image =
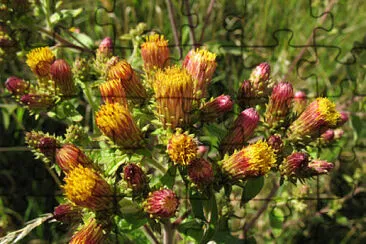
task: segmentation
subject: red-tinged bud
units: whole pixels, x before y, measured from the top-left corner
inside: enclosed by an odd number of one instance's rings
[[[201,146],[198,146],[197,156],[200,157],[202,157],[209,149],[209,147],[203,145],[199,145]]]
[[[329,129],[327,130],[322,134],[321,135],[321,141],[324,143],[328,143],[334,140],[334,131],[333,129]]]
[[[150,192],[148,197],[145,201],[143,205],[144,205],[144,210],[153,218],[169,218],[174,216],[179,204],[179,200],[175,193],[172,190],[168,189],[162,189],[152,192]]]
[[[81,220],[82,218],[81,209],[72,205],[72,204],[67,203],[65,204],[61,204],[58,206],[54,208],[53,217],[58,221],[69,224],[75,223]]]
[[[51,137],[44,137],[39,140],[39,142],[38,147],[43,154],[49,159],[53,159],[55,156],[57,146],[57,142],[55,138]]]
[[[61,59],[56,59],[58,60],[54,61],[50,68],[50,72],[52,80],[55,82],[56,88],[58,88],[63,96],[71,96],[76,93],[76,88],[74,83],[73,81],[71,68],[67,62],[65,60]]]
[[[120,80],[109,80],[99,85],[99,89],[103,100],[106,103],[119,103],[123,105],[127,105],[127,101],[125,92]]]
[[[310,176],[314,176],[318,175],[325,174],[329,173],[334,167],[334,165],[333,164],[323,160],[312,160],[308,165],[307,174]]]
[[[301,91],[297,91],[294,95],[293,104],[293,110],[295,113],[299,115],[300,114],[305,110],[307,103],[307,96],[305,92]]]
[[[111,38],[109,37],[105,37],[100,44],[97,51],[97,55],[101,55],[105,57],[109,57],[112,56],[113,52],[113,42]]]
[[[336,140],[340,139],[343,135],[344,133],[343,129],[338,128],[334,130],[334,139]]]
[[[6,80],[5,85],[7,89],[11,94],[16,95],[22,95],[28,92],[29,84],[22,79],[14,76],[11,77],[10,77]]]
[[[265,116],[266,123],[271,127],[274,128],[282,124],[286,118],[290,110],[293,97],[293,88],[291,84],[287,82],[280,82],[274,86],[267,108]]]
[[[239,151],[235,151],[231,156],[225,155],[224,159],[219,163],[221,166],[224,174],[228,175],[230,179],[234,181],[239,180],[244,180],[252,177],[256,177],[261,176],[267,174],[270,170],[276,163],[276,155],[274,150],[265,142],[260,140],[255,143],[243,148]]]
[[[300,176],[305,168],[306,168],[309,162],[309,158],[307,154],[305,153],[299,152],[295,152],[288,156],[283,162],[280,166],[280,171],[282,176],[283,175],[289,177]]]
[[[227,112],[231,110],[233,106],[233,103],[229,95],[222,95],[218,97],[217,97],[206,103],[201,107],[203,121],[211,121],[223,115]]]
[[[141,168],[138,165],[134,164],[129,164],[124,167],[124,179],[127,183],[128,187],[132,189],[135,192],[140,192],[144,190],[146,188],[147,184],[147,178],[145,174]]]
[[[20,98],[20,102],[24,105],[28,106],[28,108],[33,109],[46,109],[51,107],[54,105],[54,101],[52,96],[45,94],[25,94]]]
[[[275,135],[271,135],[267,140],[267,143],[277,152],[275,153],[281,152],[283,148],[283,142],[281,136],[278,134],[273,134]]]
[[[199,187],[201,188],[206,186],[212,183],[214,179],[214,175],[211,163],[206,160],[202,158],[198,159],[196,159],[192,161],[192,162],[188,167],[188,175],[191,181]]]
[[[243,147],[245,142],[253,135],[259,121],[259,115],[256,110],[252,108],[248,108],[240,113],[234,123],[233,127],[229,131],[227,135],[221,143],[222,152],[232,153],[235,149],[239,149]]]
[[[257,104],[261,104],[266,100],[266,96],[261,91],[257,90],[254,89],[253,86],[252,82],[249,80],[245,80],[241,85],[238,92],[238,102],[241,108],[246,108],[253,107]]]
[[[340,116],[336,109],[335,104],[326,98],[318,98],[310,104],[309,104],[303,113],[293,122],[289,128],[288,135],[289,139],[295,141],[307,140],[318,137],[329,128],[334,128],[339,120]]]
[[[141,103],[147,96],[147,93],[140,80],[133,69],[132,68],[130,64],[129,64],[124,60],[122,60],[117,63],[109,68],[107,78],[108,76],[108,80],[120,80],[123,87],[128,98],[130,98],[133,102],[137,103]]]
[[[340,118],[337,124],[337,126],[341,126],[345,124],[349,119],[348,113],[343,111],[341,112],[340,113]]]
[[[141,52],[142,58],[144,62],[144,67],[147,72],[157,69],[162,69],[168,65],[169,63],[169,58],[170,52],[168,46],[168,41],[164,39],[163,35],[154,34],[147,37],[145,42],[141,45]]]
[[[105,234],[103,233],[103,229],[101,224],[97,223],[97,222],[94,218],[87,223],[82,226],[82,228],[75,233],[70,241],[69,244],[101,244],[105,242],[106,238]]]
[[[56,162],[59,167],[66,173],[68,173],[74,168],[80,165],[80,166],[87,167],[92,167],[92,161],[85,155],[81,149],[72,144],[66,144],[61,147],[62,148],[56,149]]]
[[[195,49],[197,50],[192,50],[187,54],[183,63],[183,66],[188,72],[197,82],[195,85],[195,93],[198,99],[206,96],[208,86],[211,81],[214,72],[215,72],[217,64],[215,60],[217,55],[215,54],[203,49]]]
[[[250,81],[251,79],[254,89],[255,89],[263,91],[265,90],[267,85],[268,85],[268,81],[270,77],[271,71],[270,65],[268,63],[264,62],[264,63],[259,64],[252,72],[250,76]]]

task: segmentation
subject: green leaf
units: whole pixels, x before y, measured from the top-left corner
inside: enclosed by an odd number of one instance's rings
[[[190,189],[189,190],[189,200],[192,208],[192,212],[194,217],[206,221],[203,210],[203,202],[202,200],[203,196],[198,192],[192,188]]]
[[[246,203],[253,198],[260,192],[263,187],[264,183],[264,177],[262,176],[260,177],[251,179],[247,180],[247,181],[243,189],[241,200],[241,205],[245,204]]]
[[[281,229],[285,218],[284,215],[283,211],[279,208],[273,208],[271,212],[269,214],[270,223],[271,227],[277,229]]]
[[[175,182],[176,172],[176,168],[173,164],[173,166],[171,166],[165,174],[165,175],[160,178],[160,182],[164,185],[168,187],[170,189],[174,186]]]
[[[199,242],[201,240],[203,233],[203,229],[204,223],[202,220],[198,219],[188,219],[186,220],[178,226],[178,231],[183,235],[192,237],[196,242]]]

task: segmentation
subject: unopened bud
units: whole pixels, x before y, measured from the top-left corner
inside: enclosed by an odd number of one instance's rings
[[[70,204],[66,203],[67,204],[61,204],[58,206],[54,208],[53,217],[58,221],[65,223],[70,224],[80,221],[82,217],[81,213],[81,209]]]
[[[268,145],[272,147],[276,152],[277,153],[281,151],[282,151],[283,146],[283,142],[280,135],[278,134],[274,134],[276,135],[271,135],[267,140]]]
[[[229,95],[222,95],[204,104],[201,109],[202,113],[202,117],[203,121],[211,121],[221,116],[232,109],[233,105],[233,103]]]
[[[214,176],[212,167],[210,163],[206,160],[202,158],[198,159],[196,159],[192,161],[192,162],[188,167],[188,174],[191,181],[199,187],[204,187],[210,184],[214,180]]]
[[[293,110],[295,113],[299,115],[300,114],[305,110],[307,102],[307,96],[305,92],[301,91],[297,91],[294,95],[293,104]]]
[[[76,93],[76,89],[75,85],[73,81],[71,69],[69,65],[65,60],[61,59],[56,59],[58,60],[54,61],[50,68],[50,72],[52,80],[55,82],[56,88],[60,89],[61,94],[64,96],[70,96]]]
[[[134,192],[139,192],[143,191],[146,188],[147,184],[147,178],[145,174],[141,168],[138,165],[134,164],[129,164],[123,168],[124,172],[123,177],[124,175],[124,179],[127,183],[129,188],[132,188]]]
[[[14,76],[10,77],[6,80],[5,85],[7,89],[11,94],[16,95],[21,95],[26,93],[29,87],[29,84],[22,79],[21,79],[17,77]]]
[[[105,37],[100,44],[98,48],[97,55],[101,55],[105,57],[109,57],[112,56],[113,50],[113,42],[111,38],[109,37]]]

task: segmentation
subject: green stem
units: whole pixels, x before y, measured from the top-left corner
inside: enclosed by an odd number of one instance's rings
[[[174,230],[174,229],[170,221],[167,221],[163,223],[163,244],[173,244]]]

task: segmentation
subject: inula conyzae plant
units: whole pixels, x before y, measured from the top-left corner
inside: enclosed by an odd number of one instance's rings
[[[33,228],[46,221],[60,222],[69,226],[70,232],[65,238],[71,243],[105,243],[126,240],[128,234],[140,229],[152,243],[171,243],[182,240],[182,236],[201,243],[219,239],[223,235],[239,238],[227,223],[235,216],[233,204],[244,205],[258,194],[259,190],[253,194],[258,179],[266,179],[269,173],[281,185],[285,181],[304,184],[314,176],[326,174],[332,170],[333,164],[316,157],[311,152],[312,148],[327,147],[342,135],[334,132],[348,120],[347,114],[337,110],[332,100],[322,97],[308,100],[305,92],[299,91],[295,92],[291,82],[271,79],[270,63],[261,63],[255,68],[248,79],[243,81],[236,95],[223,94],[217,97],[209,97],[209,88],[217,66],[215,54],[203,48],[194,49],[188,52],[182,63],[171,61],[167,40],[161,35],[151,33],[139,44],[141,56],[135,55],[128,60],[113,55],[113,44],[111,38],[105,38],[100,44],[93,60],[78,58],[72,64],[56,56],[51,46],[32,49],[28,54],[26,63],[34,74],[34,80],[26,81],[19,77],[9,77],[5,84],[8,91],[19,104],[25,107],[36,117],[44,115],[66,122],[69,126],[62,136],[51,135],[45,131],[30,131],[25,134],[26,141],[36,157],[55,170],[62,181],[63,196],[54,211],[27,225],[24,229],[9,234],[1,240],[19,240]],[[93,111],[89,128],[80,127],[79,123],[88,119],[77,109],[81,106],[90,106]],[[234,188],[241,189],[242,198],[235,202],[229,201]]]

